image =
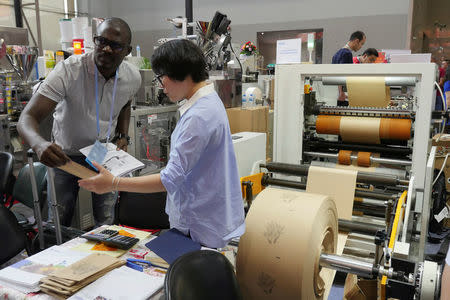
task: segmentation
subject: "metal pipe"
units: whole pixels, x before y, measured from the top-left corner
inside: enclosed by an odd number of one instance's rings
[[[357,182],[362,183],[373,184],[386,185],[384,186],[408,185],[408,181],[404,180],[399,180],[396,176],[377,174],[358,171],[357,174]],[[264,167],[271,172],[278,172],[296,176],[307,176],[309,169],[310,165],[295,165],[291,164],[271,162],[260,166]]]
[[[397,156],[402,157],[412,154],[412,149],[405,147],[398,147],[375,145],[365,145],[350,143],[335,142],[325,141],[306,141],[304,145],[308,147],[312,150],[325,149],[331,149],[346,150],[359,151],[372,152],[389,155],[393,155]]]
[[[409,216],[411,208],[412,197],[414,193],[414,185],[415,177],[413,174],[410,179],[408,190],[407,198],[406,207],[404,218],[404,224],[402,232],[402,242],[405,243],[406,241],[407,230],[409,221]]]
[[[355,274],[362,277],[369,278],[373,278],[374,274],[374,269],[372,264],[341,256],[331,254],[327,254],[321,253],[319,262],[320,266],[328,268],[346,273],[350,273]]]
[[[34,213],[38,229],[39,247],[41,251],[45,248],[44,241],[44,234],[42,220],[41,211],[37,186],[33,160],[33,151],[31,150],[27,152],[28,161],[30,173],[30,179],[32,187],[33,200],[34,206]]]
[[[303,183],[295,181],[280,179],[273,178],[267,175],[265,175],[262,180],[262,185],[264,186],[273,185],[287,187],[291,188],[302,189],[302,190],[306,189],[306,183]],[[383,201],[394,199],[396,198],[396,195],[380,193],[372,191],[355,190],[355,197],[363,198],[367,198],[381,200],[385,200]]]
[[[370,159],[370,163],[379,163],[383,164],[396,165],[411,166],[412,162],[409,160],[394,159],[384,158],[372,157],[371,155]],[[334,153],[313,152],[307,151],[308,152],[304,152],[304,154],[309,156],[327,158],[338,159],[338,154]],[[351,160],[357,160],[357,155],[352,155],[350,156]]]
[[[385,228],[384,227],[366,223],[341,219],[339,219],[338,222],[338,227],[340,231],[351,232],[352,232],[371,235],[375,235],[377,231],[383,230]]]
[[[56,193],[54,182],[55,177],[53,168],[47,168],[47,173],[49,182],[51,195],[50,194],[51,199],[51,203],[53,215],[53,220],[55,227],[56,236],[56,240],[58,245],[62,244],[62,235],[60,221],[57,204]]]
[[[192,0],[185,0],[185,14],[187,21],[188,24],[192,22],[193,22],[193,5]],[[193,28],[189,26],[187,28],[187,35],[192,35],[193,33]]]
[[[20,0],[14,0],[14,7],[15,17],[16,27],[24,28],[23,27],[22,12],[21,8],[22,4],[22,1]]]
[[[36,21],[37,37],[39,53],[40,57],[41,56],[43,55],[42,40],[41,32],[40,13],[39,4],[39,0],[35,0],[35,11]]]
[[[73,0],[74,7],[74,11],[75,17],[78,17],[78,2],[77,0]]]
[[[392,77],[386,76],[385,79],[385,85],[388,86],[415,86],[417,81],[415,77]],[[347,79],[347,77],[343,76],[328,76],[326,77],[318,77],[313,79],[313,80],[318,81],[322,81],[323,85],[346,85]]]
[[[63,2],[64,6],[64,18],[67,19],[69,18],[68,13],[68,0],[64,0]]]
[[[38,43],[36,39],[35,38],[30,26],[26,17],[24,13],[23,14],[23,10],[22,8],[23,18],[25,22],[31,37],[35,46],[38,46]]]

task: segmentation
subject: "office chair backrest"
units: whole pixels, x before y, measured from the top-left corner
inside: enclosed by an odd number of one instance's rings
[[[233,267],[226,257],[218,252],[207,250],[200,250],[184,254],[172,263],[167,272],[164,285],[166,298],[168,300],[204,300],[209,299],[222,300],[229,300],[242,299],[242,297]]]
[[[115,224],[120,224],[142,229],[165,229],[170,228],[168,216],[165,212],[166,198],[166,192],[156,193],[141,193],[121,192],[118,203],[117,203]]]
[[[26,164],[20,171],[16,181],[14,185],[13,194],[13,198],[18,201],[30,208],[34,208],[33,197],[30,173],[29,164]],[[46,189],[47,182],[46,179],[46,175],[47,171],[46,166],[38,162],[33,163],[34,167],[40,206],[42,210],[44,203],[44,192]]]
[[[4,206],[0,204],[0,238],[1,242],[0,253],[0,265],[6,262],[18,254],[25,249],[29,250],[27,246],[27,241],[26,236],[20,225],[17,222],[16,218],[12,212]]]
[[[14,159],[12,154],[8,152],[0,152],[0,201],[2,198],[3,194],[10,194],[12,191],[12,187],[14,183],[13,171],[13,167]]]

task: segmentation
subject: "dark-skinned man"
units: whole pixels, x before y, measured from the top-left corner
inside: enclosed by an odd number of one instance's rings
[[[63,165],[71,160],[88,167],[79,149],[93,144],[97,141],[101,143],[115,139],[117,147],[126,151],[128,143],[128,130],[130,115],[131,99],[140,86],[141,78],[138,70],[122,59],[131,52],[131,30],[126,22],[118,18],[108,18],[97,27],[98,35],[94,37],[95,48],[93,52],[77,56],[72,56],[56,66],[27,105],[21,115],[18,126],[19,133],[37,154],[42,163],[53,168]],[[79,189],[77,182],[78,178],[59,169],[55,169],[55,186],[61,224],[70,227]],[[96,226],[112,223],[113,211],[116,195],[111,193],[99,195],[93,193],[93,209]],[[40,122],[53,111],[54,121],[52,131],[53,141],[47,141],[39,134],[38,127]]]

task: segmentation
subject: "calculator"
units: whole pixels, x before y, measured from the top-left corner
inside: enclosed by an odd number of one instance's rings
[[[130,248],[136,244],[139,240],[138,238],[130,237],[122,235],[114,235],[103,240],[102,242],[108,246],[109,246],[126,250],[130,249]]]
[[[102,242],[106,239],[116,235],[118,234],[118,231],[114,230],[106,229],[98,233],[87,233],[81,236],[81,237],[91,241]]]

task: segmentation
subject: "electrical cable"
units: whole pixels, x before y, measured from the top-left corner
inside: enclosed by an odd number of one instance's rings
[[[229,44],[232,51],[234,55],[240,66],[241,71],[241,75],[243,75],[243,68],[241,63],[234,50],[231,42],[231,37],[230,35],[230,40]]]
[[[447,153],[444,160],[441,168],[438,174],[434,180],[432,184],[433,187],[434,185],[437,181],[439,177],[444,169],[446,165],[446,162],[450,153]]]

